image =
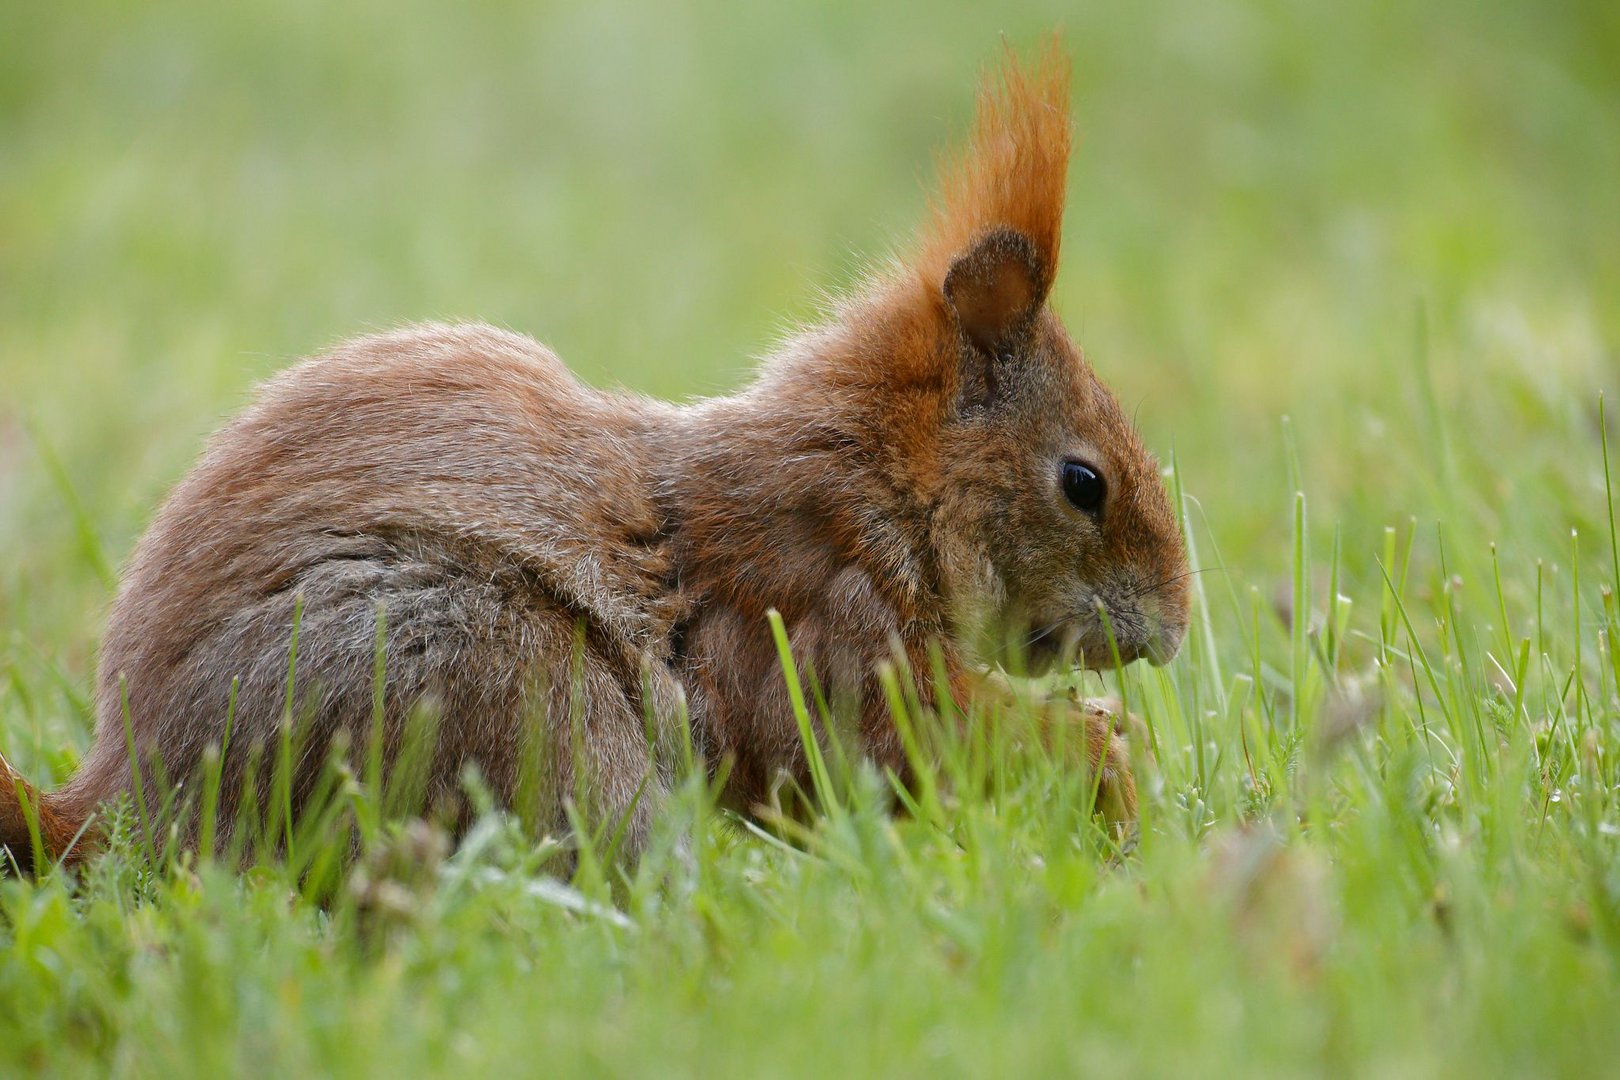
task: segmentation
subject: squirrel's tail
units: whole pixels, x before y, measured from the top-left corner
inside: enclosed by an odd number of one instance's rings
[[[41,863],[47,865],[59,859],[72,859],[77,855],[84,822],[72,820],[75,815],[64,811],[50,793],[42,793],[23,779],[0,754],[0,874],[9,872],[14,865],[25,874],[35,874]]]

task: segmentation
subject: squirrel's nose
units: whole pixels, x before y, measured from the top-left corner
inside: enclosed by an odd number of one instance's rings
[[[1162,666],[1170,661],[1178,651],[1185,633],[1185,624],[1180,622],[1171,623],[1161,616],[1157,616],[1152,619],[1152,631],[1142,647],[1140,655],[1154,666]]]

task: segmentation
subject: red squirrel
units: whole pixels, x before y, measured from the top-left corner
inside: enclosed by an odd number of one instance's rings
[[[270,379],[168,497],[126,567],[101,650],[95,741],[72,779],[53,793],[34,791],[0,758],[0,843],[27,869],[37,843],[47,858],[82,858],[101,842],[95,811],[135,787],[130,757],[174,780],[190,779],[233,724],[220,764],[222,839],[255,754],[268,761],[287,713],[288,683],[307,729],[290,777],[289,805],[301,805],[339,737],[360,758],[371,730],[381,612],[383,761],[394,762],[412,709],[427,706],[440,718],[425,779],[428,797],[455,798],[470,763],[504,806],[521,795],[520,764],[538,740],[551,747],[534,820],[565,833],[564,797],[587,790],[596,814],[621,821],[624,851],[638,853],[671,780],[670,732],[684,716],[698,760],[724,781],[723,800],[744,810],[767,802],[783,779],[807,784],[807,761],[766,613],[779,611],[796,659],[849,721],[865,756],[904,775],[907,762],[878,672],[891,659],[924,674],[942,656],[948,692],[964,710],[1002,683],[982,675],[987,641],[1021,642],[1033,667],[1075,657],[1089,668],[1174,655],[1189,619],[1184,544],[1155,460],[1047,304],[1057,264],[1071,134],[1067,67],[1055,44],[1029,65],[1009,53],[984,82],[968,144],[943,164],[930,216],[907,251],[764,361],[756,380],[737,393],[682,406],[582,386],[552,352],[528,337],[481,325],[425,325],[352,340]],[[1114,819],[1135,815],[1135,785],[1111,716],[1093,707],[1065,705],[1105,808]],[[933,679],[921,677],[923,704],[936,704]],[[268,800],[268,766],[253,776]]]

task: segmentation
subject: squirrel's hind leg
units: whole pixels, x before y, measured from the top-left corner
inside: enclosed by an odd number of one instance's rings
[[[539,827],[569,838],[571,848],[590,843],[596,856],[632,868],[647,848],[654,824],[670,793],[669,762],[660,760],[651,743],[640,695],[632,690],[643,683],[641,670],[628,670],[636,665],[587,640],[558,612],[537,635],[544,640],[534,678],[538,724],[530,736],[539,740],[521,767],[524,772],[538,773],[539,788],[520,778],[514,798],[519,816],[537,810]],[[576,835],[581,825],[589,836]]]

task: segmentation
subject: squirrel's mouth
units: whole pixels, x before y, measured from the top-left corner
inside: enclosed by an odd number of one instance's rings
[[[1059,668],[1103,672],[1114,670],[1117,666],[1114,651],[1105,645],[1088,650],[1076,647],[1066,648],[1059,644],[1051,644],[1043,641],[1032,644],[1026,650],[1025,664],[1029,675],[1040,675]],[[1129,664],[1141,659],[1154,660],[1153,654],[1125,645],[1120,648],[1117,659],[1117,665]]]
[[[1023,647],[1023,660],[1029,674],[1042,675],[1063,663],[1065,656],[1074,656],[1074,648],[1070,641],[1072,634],[1055,632],[1033,632],[1027,635]]]
[[[1143,658],[1156,665],[1166,662],[1175,651],[1173,646],[1167,650],[1162,649],[1155,635],[1136,634],[1130,621],[1117,618],[1105,623],[1102,617],[1088,614],[1074,615],[1034,627],[1022,634],[1022,660],[1029,675],[1040,675],[1059,667],[1102,672]]]
[[[1038,676],[1057,669],[1107,670],[1114,665],[1107,659],[1110,655],[1105,642],[1092,643],[1089,639],[1095,635],[1089,635],[1073,620],[1066,620],[1057,627],[1037,629],[1026,633],[1022,642],[1022,663],[1028,675]],[[1101,644],[1101,648],[1086,648],[1091,644]]]

